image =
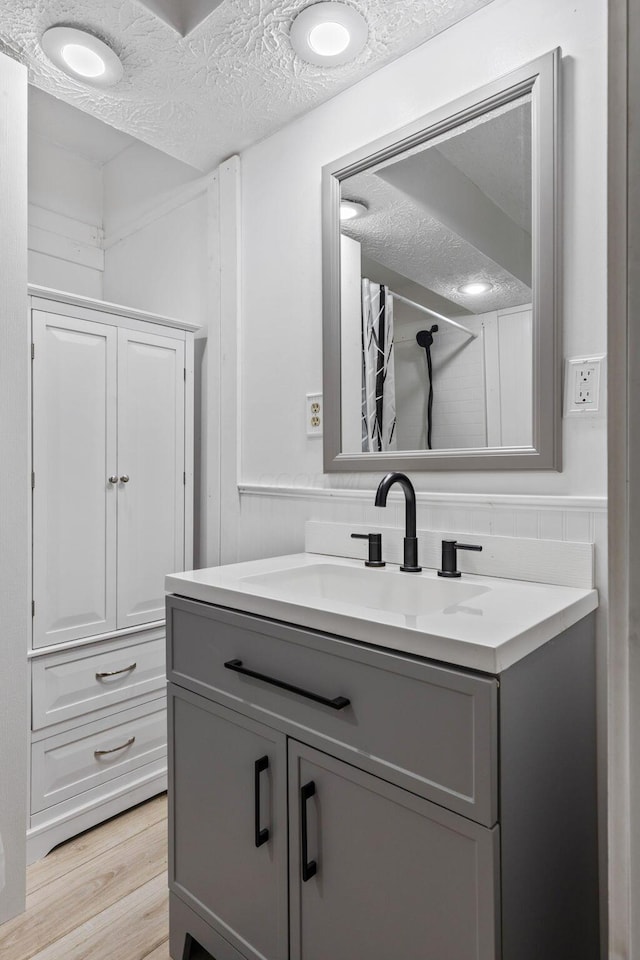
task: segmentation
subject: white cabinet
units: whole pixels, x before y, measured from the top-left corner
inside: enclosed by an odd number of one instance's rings
[[[34,648],[116,630],[116,597],[117,489],[107,479],[117,471],[117,327],[86,320],[37,311],[33,313],[34,366],[33,371],[33,528]]]
[[[126,628],[164,618],[164,578],[168,571],[182,568],[184,552],[184,400],[185,374],[184,343],[154,334],[120,329],[118,340],[118,469],[117,628]]]
[[[164,578],[167,573],[192,567],[193,433],[193,325],[36,288],[31,295],[32,342],[33,634],[30,656],[32,688],[31,801],[28,841],[28,860],[38,858],[63,839],[165,788],[166,780],[164,629]],[[115,751],[100,754],[102,742]]]
[[[185,458],[185,340],[33,310],[33,398],[34,648],[135,626],[164,618],[164,575],[184,568]]]

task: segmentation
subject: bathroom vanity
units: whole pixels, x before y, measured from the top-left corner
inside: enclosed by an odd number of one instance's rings
[[[596,960],[599,954],[595,733],[594,591],[473,576],[443,583],[432,570],[407,577],[393,568],[365,571],[357,561],[304,554],[167,577],[167,622],[169,697],[171,956],[188,960],[201,944],[216,960],[327,960],[541,960]]]

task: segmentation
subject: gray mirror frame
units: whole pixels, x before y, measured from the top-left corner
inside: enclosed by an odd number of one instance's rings
[[[559,89],[561,52],[558,48],[511,73],[323,167],[322,171],[323,233],[323,391],[324,413],[324,469],[326,473],[397,470],[561,470],[561,444],[562,432],[559,239]],[[339,221],[340,181],[371,166],[528,93],[532,96],[532,198],[534,234],[533,261],[533,446],[429,451],[393,451],[377,453],[342,453],[341,444],[340,226]]]

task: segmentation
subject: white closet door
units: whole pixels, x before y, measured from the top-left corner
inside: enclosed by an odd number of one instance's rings
[[[117,329],[97,323],[35,311],[32,318],[35,353],[33,365],[33,466],[35,474],[33,532],[34,647],[40,647],[114,630],[116,625],[116,589],[115,578],[117,485],[108,481],[117,471],[116,442],[116,381]]]
[[[118,355],[118,561],[118,629],[164,618],[164,576],[184,568],[184,341],[120,328]]]

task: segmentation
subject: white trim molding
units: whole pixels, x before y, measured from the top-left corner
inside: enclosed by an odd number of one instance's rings
[[[29,295],[44,301],[49,301],[87,309],[99,310],[103,313],[149,322],[190,332],[195,332],[200,329],[200,325],[191,321],[169,317],[89,297],[78,295],[33,284],[28,284],[28,291]],[[36,306],[46,309],[46,305],[34,304]]]
[[[466,493],[437,493],[416,491],[417,503],[480,507],[495,507],[573,511],[596,513],[607,513],[607,497],[587,497]],[[237,488],[241,497],[275,497],[281,499],[307,499],[311,500],[356,501],[372,504],[376,489],[353,489],[253,483],[240,483]]]

